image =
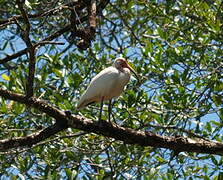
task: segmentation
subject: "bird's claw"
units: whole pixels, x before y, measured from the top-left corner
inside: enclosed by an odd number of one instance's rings
[[[98,123],[99,127],[101,127],[108,126],[113,127],[113,123],[105,121],[106,120],[99,120]]]
[[[68,110],[66,111],[65,112],[66,116],[70,117],[72,113],[70,113],[72,112]]]

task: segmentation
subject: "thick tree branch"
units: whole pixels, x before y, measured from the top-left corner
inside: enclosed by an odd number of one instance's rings
[[[105,121],[101,127],[98,123],[86,118],[79,116],[72,116],[68,122],[68,126],[88,132],[91,132],[118,140],[120,140],[127,144],[134,144],[142,146],[149,146],[157,148],[165,148],[173,150],[177,152],[194,152],[201,153],[214,154],[223,155],[223,143],[215,142],[197,138],[191,139],[193,138],[184,137],[180,136],[176,137],[172,136],[162,136],[148,131],[146,132],[133,130],[135,129],[121,127],[117,125],[112,125],[106,121]]]
[[[28,106],[33,107],[40,110],[40,111],[44,112],[48,115],[60,121],[62,124],[67,123],[63,121],[65,117],[65,121],[66,120],[65,113],[62,111],[61,111],[58,109],[51,106],[44,101],[33,97],[28,99],[25,95],[20,94],[11,92],[12,91],[5,90],[1,88],[0,89],[0,96],[6,99],[7,99],[22,103],[22,104],[26,104]]]
[[[122,141],[127,144],[134,144],[142,146],[151,146],[157,148],[167,148],[173,150],[177,152],[190,152],[203,153],[210,154],[223,155],[223,144],[218,142],[197,138],[192,139],[192,138],[177,136],[179,137],[169,136],[161,136],[157,134],[151,132],[137,131],[133,129],[121,127],[117,125],[109,123],[105,121],[100,125],[96,122],[90,119],[77,115],[68,116],[62,111],[56,108],[41,100],[34,98],[27,99],[24,95],[13,93],[4,89],[0,88],[0,96],[4,98],[16,101],[27,105],[37,109],[56,119],[58,122],[54,125],[36,133],[34,133],[26,137],[0,140],[0,151],[4,151],[8,149],[13,148],[24,146],[30,146],[47,138],[68,127],[75,128],[90,133],[94,133]]]
[[[81,38],[77,43],[76,42],[78,48],[85,50],[90,46],[92,40],[94,39],[96,30],[96,25],[97,9],[96,0],[91,0],[89,1],[85,1],[86,3],[87,8],[88,12],[88,26],[84,28],[78,29],[75,28],[77,27],[73,27],[74,32],[73,34]],[[71,24],[76,24],[73,21],[70,21],[74,23]],[[78,16],[79,14],[78,12],[78,14],[76,13]],[[75,12],[75,9],[74,10]]]
[[[9,149],[21,147],[26,146],[31,146],[38,143],[63,130],[67,127],[63,126],[61,126],[57,123],[53,125],[42,130],[31,134],[25,137],[21,137],[10,139],[0,140],[0,151],[4,151]]]

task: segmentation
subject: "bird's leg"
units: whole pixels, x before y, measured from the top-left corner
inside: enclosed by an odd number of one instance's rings
[[[116,125],[117,123],[115,120],[114,114],[112,112],[111,110],[111,116],[112,116],[113,120],[115,123]],[[115,103],[115,100],[113,100],[113,103],[111,105],[111,109],[112,110],[113,107]]]
[[[101,120],[102,113],[103,107],[103,103],[104,97],[102,97],[101,101],[100,110],[99,119],[99,123]]]
[[[109,123],[111,123],[111,119],[112,105],[112,100],[109,100],[108,109],[108,117]]]

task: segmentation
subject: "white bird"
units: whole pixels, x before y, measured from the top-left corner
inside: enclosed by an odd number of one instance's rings
[[[77,105],[77,109],[79,110],[95,102],[101,102],[99,121],[101,118],[102,109],[103,105],[103,101],[109,100],[109,106],[108,110],[109,114],[109,120],[110,122],[111,103],[111,99],[119,97],[120,95],[123,91],[125,86],[126,86],[130,79],[131,74],[130,72],[134,73],[137,76],[136,72],[129,65],[127,60],[123,58],[116,58],[113,65],[103,70],[92,79],[87,89],[81,97]]]

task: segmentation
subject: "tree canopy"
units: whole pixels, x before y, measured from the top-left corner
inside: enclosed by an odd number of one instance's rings
[[[0,0],[0,139],[0,175],[1,179],[9,178],[14,179],[131,179],[217,179],[223,179],[223,64],[223,2],[219,0],[154,0],[150,1],[142,0],[137,1],[105,0]],[[116,58],[121,56],[126,58],[136,70],[141,80],[132,78],[121,97],[114,101],[112,112],[112,124],[108,122],[107,106],[102,115],[103,124],[98,125],[99,104],[93,104],[79,111],[75,108],[78,100],[85,90],[91,79],[104,68],[110,66]]]

